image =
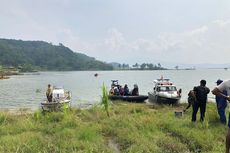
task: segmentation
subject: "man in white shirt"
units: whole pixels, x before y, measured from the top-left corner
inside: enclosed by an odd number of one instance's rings
[[[230,102],[230,96],[229,98],[230,92],[230,80],[227,80],[223,82],[212,90],[212,93],[217,96],[221,96],[225,98]],[[230,117],[229,115],[228,126],[228,132],[226,136],[226,153],[230,153],[229,151],[230,147]],[[227,95],[229,96],[224,95],[223,92],[225,90],[227,91]]]

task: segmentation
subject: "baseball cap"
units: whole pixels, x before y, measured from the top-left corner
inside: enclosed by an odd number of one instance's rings
[[[219,79],[216,81],[217,85],[221,84],[223,81],[224,80]]]

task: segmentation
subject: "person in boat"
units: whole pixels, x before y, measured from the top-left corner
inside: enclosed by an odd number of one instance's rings
[[[229,102],[230,102],[230,80],[225,80],[227,81],[224,81],[221,83],[216,87],[212,90],[212,94],[214,94],[216,96],[220,96],[224,98]],[[228,124],[228,132],[226,136],[226,153],[229,153],[230,151],[230,117],[229,115]],[[227,96],[224,94],[223,93],[225,89],[227,93]]]
[[[98,73],[95,73],[94,76],[97,77],[98,75]]]
[[[119,88],[118,87],[114,87],[114,95],[120,95]]]
[[[224,124],[226,124],[226,120],[225,109],[227,106],[227,102],[225,98],[221,96],[216,95],[215,100],[216,98],[217,110],[220,117],[220,122]],[[223,80],[218,79],[216,82],[217,86],[221,84],[223,81]],[[227,91],[225,90],[224,89],[222,93],[226,96],[227,96]]]
[[[53,97],[52,92],[52,88],[50,84],[48,84],[48,89],[47,87],[46,95],[48,102],[52,102],[52,95]]]
[[[210,91],[211,90],[207,87],[206,86],[206,80],[201,80],[199,86],[194,87],[193,92],[194,90],[195,97],[196,99],[193,105],[192,120],[192,122],[195,122],[196,120],[196,115],[199,109],[200,109],[200,121],[203,122],[205,115],[207,99],[207,96]]]
[[[109,92],[110,95],[114,95],[115,94],[114,87],[115,86],[111,86],[111,88]]]
[[[139,90],[137,84],[134,84],[134,89],[132,91],[132,96],[139,96]]]
[[[120,84],[119,87],[118,87],[120,95],[122,95],[123,97],[124,93],[124,89]]]
[[[190,90],[188,94],[188,100],[187,98],[188,104],[189,105],[185,108],[184,112],[192,106],[193,106],[194,103],[196,99],[194,98],[196,98],[193,90]]]
[[[124,89],[124,95],[127,96],[129,95],[129,89],[127,85],[128,84],[125,84]]]

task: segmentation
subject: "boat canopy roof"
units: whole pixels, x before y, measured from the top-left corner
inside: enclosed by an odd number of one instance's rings
[[[160,91],[167,91],[165,92],[172,91],[177,91],[176,86],[157,86],[157,89],[155,90]]]
[[[169,82],[170,79],[157,79],[155,80],[161,82],[159,81],[164,82],[166,81]]]
[[[169,86],[172,86],[174,84],[168,80],[171,80],[169,79],[157,79],[155,80],[154,81],[155,85]]]
[[[63,88],[57,88],[59,89],[54,89],[52,93],[53,94],[53,98],[64,98],[65,97],[65,93]]]
[[[63,86],[54,86],[53,89],[64,89]]]

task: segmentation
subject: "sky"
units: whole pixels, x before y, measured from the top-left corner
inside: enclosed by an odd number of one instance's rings
[[[27,40],[41,40],[57,44],[61,43],[76,52],[80,52],[106,62],[117,62],[130,64],[147,62],[150,63],[174,63],[195,64],[210,63],[215,64],[230,63],[230,0],[38,0],[0,0],[0,38]]]

